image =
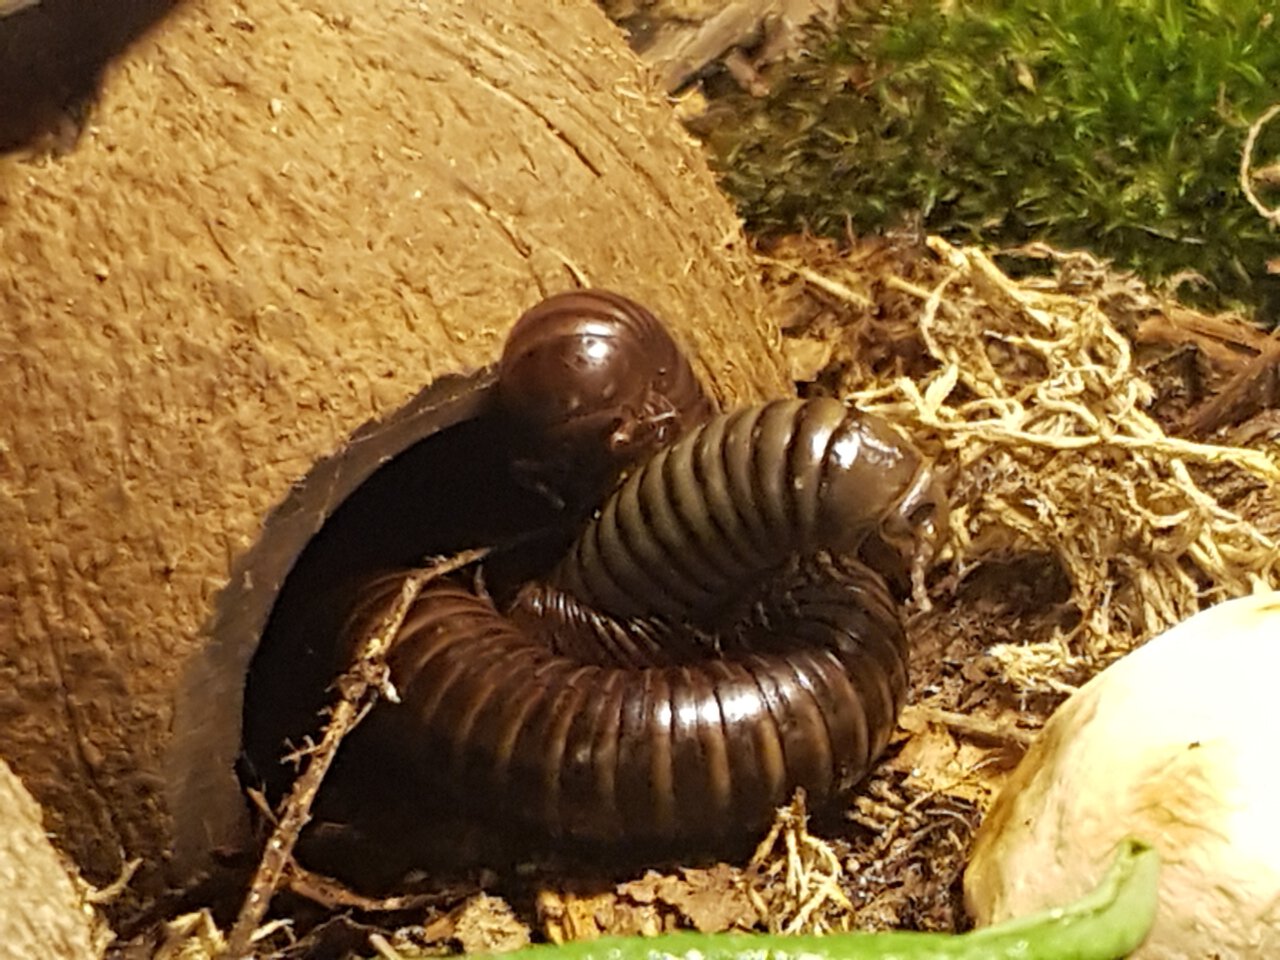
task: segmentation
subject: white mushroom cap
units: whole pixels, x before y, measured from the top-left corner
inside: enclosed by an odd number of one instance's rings
[[[1137,958],[1280,958],[1280,591],[1229,601],[1202,612],[1162,634],[1100,673],[1058,708],[997,799],[982,826],[965,879],[966,904],[980,926],[1071,901],[1087,891],[1105,870],[1117,841],[1130,834],[1151,842],[1162,855],[1159,912],[1151,935]]]

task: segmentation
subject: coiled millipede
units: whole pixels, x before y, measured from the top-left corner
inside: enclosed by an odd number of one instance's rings
[[[402,703],[380,707],[384,728],[405,763],[437,781],[458,803],[483,808],[498,821],[522,823],[552,838],[598,841],[696,842],[749,835],[767,825],[776,807],[802,786],[815,806],[828,804],[864,776],[890,736],[906,692],[908,651],[896,603],[884,578],[856,555],[871,536],[907,562],[934,547],[946,521],[946,504],[927,462],[893,427],[830,399],[777,401],[713,416],[687,362],[649,312],[616,295],[587,290],[545,301],[516,323],[500,368],[499,393],[525,422],[538,425],[517,458],[550,451],[575,467],[521,461],[552,498],[565,501],[630,469],[549,574],[523,586],[504,609],[472,585],[437,581],[422,590],[393,642],[388,663]],[[400,574],[374,580],[348,623],[350,635],[367,628],[399,592]]]

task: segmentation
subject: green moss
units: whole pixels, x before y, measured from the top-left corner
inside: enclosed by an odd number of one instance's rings
[[[764,232],[806,226],[821,233],[841,233],[848,218],[861,232],[881,228],[916,214],[928,229],[962,240],[1011,245],[1030,239],[1088,247],[1152,278],[1197,270],[1224,296],[1280,305],[1280,281],[1266,273],[1265,261],[1280,254],[1280,236],[1247,204],[1237,183],[1240,152],[1249,125],[1280,93],[1280,0],[960,0],[945,11],[935,0],[896,0],[849,10],[835,33],[821,39],[766,100],[737,99],[704,130],[728,189],[737,197],[751,227]],[[1280,143],[1280,123],[1262,136],[1255,161],[1273,160]]]

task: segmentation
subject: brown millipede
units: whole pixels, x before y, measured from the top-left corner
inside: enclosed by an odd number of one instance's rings
[[[855,556],[870,535],[908,559],[932,548],[946,520],[946,505],[925,459],[889,425],[832,400],[778,401],[714,416],[685,360],[652,314],[616,295],[587,290],[537,307],[516,324],[499,370],[499,394],[529,427],[516,456],[552,452],[577,466],[528,463],[532,476],[558,497],[591,465],[593,483],[633,467],[550,574],[523,587],[506,610],[472,587],[444,581],[424,589],[394,641],[388,661],[402,704],[381,707],[384,735],[404,761],[464,805],[474,803],[500,821],[524,823],[548,836],[595,841],[701,841],[750,835],[800,786],[817,807],[833,800],[863,776],[888,739],[905,694],[908,653],[897,607],[883,577]],[[398,574],[372,583],[348,624],[349,637],[368,626],[398,589]]]

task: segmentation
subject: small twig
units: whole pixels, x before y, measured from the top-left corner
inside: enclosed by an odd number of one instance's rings
[[[347,908],[372,913],[396,913],[420,909],[434,905],[440,901],[441,895],[428,893],[381,897],[370,897],[352,890],[333,878],[312,872],[299,864],[296,860],[290,859],[285,872],[285,880],[290,891],[328,908]],[[452,898],[456,895],[453,890],[447,895]]]
[[[252,804],[263,818],[265,822],[273,824],[277,822],[276,814],[263,791],[255,788],[248,788],[246,791],[248,797]]]
[[[383,960],[403,960],[403,956],[391,946],[388,940],[381,933],[373,932],[368,935],[368,942]]]
[[[903,711],[904,718],[916,718],[941,725],[957,733],[969,737],[1025,750],[1035,738],[1036,733],[1009,724],[924,705],[908,705]]]
[[[1280,224],[1280,208],[1269,208],[1259,199],[1253,189],[1251,167],[1254,147],[1263,127],[1280,113],[1280,103],[1271,106],[1250,126],[1242,152],[1239,174],[1239,180],[1242,191],[1248,201],[1263,218],[1274,224]]]
[[[279,931],[283,930],[291,933],[294,921],[288,918],[278,918],[262,925],[253,931],[252,943],[256,944],[262,942]],[[290,939],[293,939],[291,934]]]
[[[865,309],[873,308],[876,304],[869,297],[854,290],[811,269],[767,256],[761,255],[756,258],[763,263],[784,269],[813,286],[851,305]]]
[[[303,829],[311,818],[311,806],[344,738],[364,717],[380,695],[395,695],[386,672],[385,655],[421,590],[428,583],[485,557],[490,549],[484,548],[462,552],[447,560],[406,574],[399,596],[387,615],[358,645],[350,667],[336,685],[339,695],[319,744],[310,751],[306,769],[296,778],[273,830],[229,938],[227,956],[235,960],[249,956],[255,934],[292,859],[292,852]]]
[[[109,904],[115,901],[126,889],[142,863],[141,857],[127,861],[122,867],[119,876],[107,886],[98,889],[94,889],[87,893],[84,898],[86,902],[96,905]]]
[[[1204,436],[1233,420],[1248,403],[1249,396],[1257,385],[1265,383],[1268,377],[1275,377],[1280,368],[1280,333],[1265,341],[1268,348],[1261,352],[1223,386],[1215,397],[1188,412],[1183,423],[1184,430],[1194,436]]]

